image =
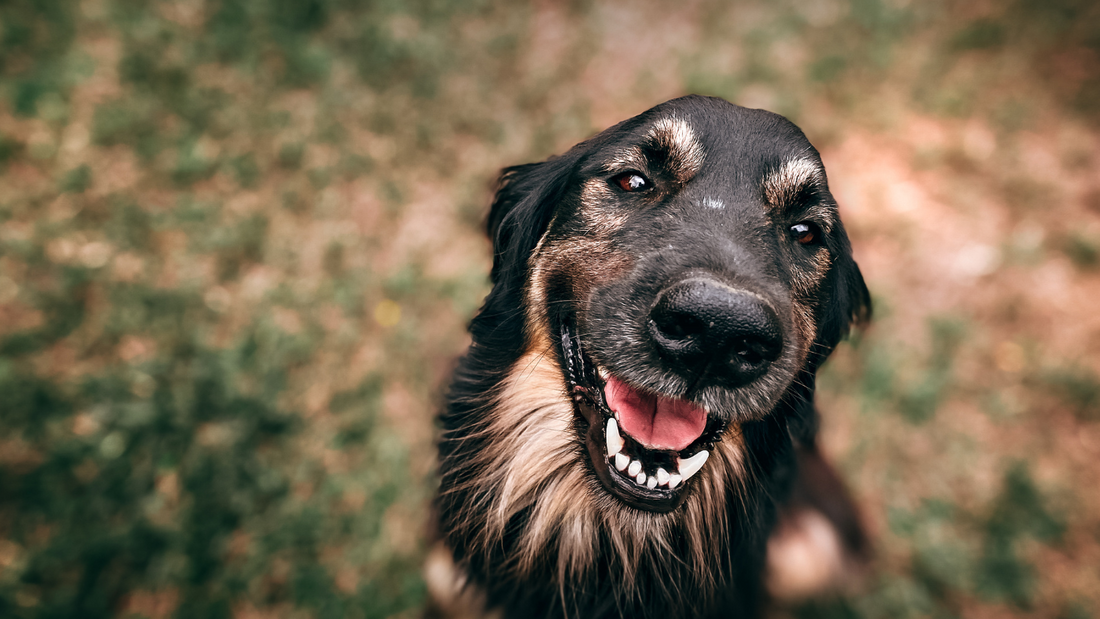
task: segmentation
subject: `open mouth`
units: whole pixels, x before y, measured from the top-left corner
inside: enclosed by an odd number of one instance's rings
[[[694,478],[706,463],[714,444],[720,439],[727,423],[712,416],[703,408],[690,401],[655,393],[633,386],[594,363],[583,351],[572,326],[566,324],[561,327],[562,348],[570,391],[578,411],[587,424],[587,428],[581,427],[594,471],[610,493],[634,508],[655,512],[670,512],[683,502]]]

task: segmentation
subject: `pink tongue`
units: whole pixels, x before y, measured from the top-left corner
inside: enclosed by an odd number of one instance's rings
[[[700,407],[687,401],[644,393],[626,384],[613,376],[609,376],[605,388],[606,401],[611,410],[617,413],[621,429],[648,448],[679,451],[687,447],[702,435],[707,421],[706,411]]]

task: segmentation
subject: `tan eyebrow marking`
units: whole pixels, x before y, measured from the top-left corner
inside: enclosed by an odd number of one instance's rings
[[[611,172],[617,172],[631,170],[645,170],[647,163],[644,154],[639,146],[632,146],[615,154],[608,163],[604,166],[606,171]]]
[[[648,141],[654,146],[667,152],[668,156],[667,166],[670,172],[681,182],[685,182],[693,177],[702,166],[705,156],[705,151],[697,139],[693,130],[687,121],[671,116],[656,121],[647,134]]]
[[[799,193],[808,187],[819,185],[824,180],[819,165],[807,158],[798,158],[785,161],[777,170],[767,175],[763,182],[764,195],[766,203],[774,209],[782,209],[790,205],[796,200]]]

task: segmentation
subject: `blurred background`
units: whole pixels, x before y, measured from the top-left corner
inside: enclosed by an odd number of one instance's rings
[[[820,379],[824,445],[851,484],[876,541],[877,562],[863,586],[838,597],[795,605],[778,616],[854,618],[1100,617],[1100,140],[1100,9],[1092,0],[877,0],[626,2],[383,0],[4,0],[0,2],[0,617],[361,618],[418,616],[426,596],[420,567],[428,547],[435,411],[487,284],[490,249],[480,230],[499,168],[541,159],[668,98],[695,91],[782,113],[801,125],[823,156],[877,308],[874,325],[839,350]]]

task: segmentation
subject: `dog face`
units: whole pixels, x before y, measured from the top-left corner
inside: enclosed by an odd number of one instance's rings
[[[620,608],[647,574],[657,590],[680,590],[678,598],[721,590],[739,571],[762,566],[762,535],[744,531],[767,527],[774,513],[760,506],[778,453],[790,453],[791,438],[813,430],[812,391],[815,371],[855,321],[869,312],[869,295],[853,259],[819,155],[796,126],[776,114],[742,108],[718,99],[692,96],[670,101],[609,129],[552,160],[506,169],[488,220],[494,244],[493,289],[471,327],[473,344],[456,375],[448,409],[442,417],[440,523],[456,556],[486,582],[502,570],[532,578],[541,571],[560,587],[600,563],[626,572],[624,580],[609,585]],[[730,557],[740,535],[756,540],[741,565]]]
[[[689,480],[704,466],[715,444],[726,439],[736,447],[741,423],[757,420],[773,411],[801,370],[816,367],[867,304],[867,292],[854,262],[819,155],[795,126],[777,115],[712,99],[692,98],[669,102],[605,132],[546,165],[554,176],[543,181],[555,188],[553,204],[538,204],[549,216],[544,233],[530,252],[526,289],[527,337],[532,344],[554,341],[581,422],[575,425],[587,449],[589,465],[609,493],[635,508],[660,512],[680,506],[691,487]],[[502,231],[525,205],[505,199],[494,213],[498,255],[523,252],[507,246],[516,237]],[[546,170],[526,169],[531,178]]]

